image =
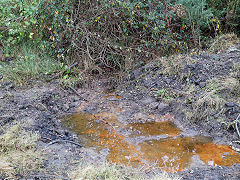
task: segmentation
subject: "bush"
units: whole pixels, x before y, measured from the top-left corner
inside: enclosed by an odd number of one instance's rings
[[[71,2],[68,0],[63,1],[59,0],[54,0],[50,1],[46,0],[38,1],[40,0],[2,0],[0,3],[0,25],[1,29],[0,34],[0,39],[4,48],[14,45],[20,44],[25,41],[32,40],[36,42],[42,42],[40,47],[45,48],[45,47],[51,50],[50,52],[57,54],[58,53],[62,55],[64,51],[58,44],[59,42],[64,43],[64,38],[68,38],[70,34],[68,33],[71,31],[65,32],[71,24],[70,18],[71,12]]]
[[[40,1],[36,0],[31,1],[27,0],[4,0],[0,2],[0,26],[3,31],[0,32],[0,38],[4,46],[11,44],[17,44],[30,39],[40,44],[40,47],[48,50],[50,54],[57,56],[60,59],[64,61],[66,56],[72,57],[74,61],[78,60],[81,67],[87,71],[100,73],[104,71],[128,70],[143,64],[147,61],[157,56],[167,55],[175,53],[186,52],[191,48],[201,46],[201,41],[215,34],[219,24],[213,17],[211,10],[215,13],[214,4],[212,9],[207,9],[206,1],[210,5],[214,0],[195,0],[183,0],[173,1],[165,0],[161,1],[151,0],[146,1],[128,0],[87,0],[81,1],[67,0],[63,1],[59,0],[44,0]],[[238,12],[237,2],[230,6],[232,10],[226,12]],[[211,23],[215,26],[208,26],[211,18]],[[210,27],[216,27],[213,32]]]
[[[231,32],[235,32],[236,34],[240,35],[240,0],[207,0],[208,6],[211,10],[215,17],[220,21],[222,25],[221,30],[225,33]]]

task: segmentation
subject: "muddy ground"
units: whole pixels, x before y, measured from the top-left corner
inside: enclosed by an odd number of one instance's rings
[[[236,67],[240,62],[240,48],[230,48],[221,54],[213,55],[204,53],[200,55],[191,57],[191,61],[181,64],[182,68],[180,72],[173,74],[167,72],[157,62],[151,63],[134,71],[119,85],[114,85],[106,78],[95,79],[88,83],[88,87],[81,87],[77,88],[78,95],[70,89],[62,88],[57,81],[45,84],[40,82],[24,88],[17,88],[10,82],[1,82],[0,89],[0,124],[3,128],[8,125],[16,121],[24,122],[29,125],[25,128],[29,131],[35,131],[40,133],[39,147],[43,150],[47,157],[45,164],[45,174],[35,172],[24,179],[37,179],[49,175],[44,179],[50,179],[50,175],[54,175],[67,177],[67,173],[73,168],[83,159],[93,162],[101,162],[106,160],[106,152],[97,153],[94,148],[83,147],[62,140],[67,140],[81,143],[76,134],[62,125],[61,121],[67,116],[78,112],[96,114],[104,112],[114,113],[121,124],[126,124],[140,122],[152,122],[157,120],[148,114],[150,114],[160,117],[169,113],[174,116],[174,122],[182,131],[181,136],[189,136],[202,135],[211,137],[215,144],[228,144],[239,139],[233,122],[240,112],[239,99],[232,100],[231,97],[225,104],[221,119],[224,118],[224,123],[218,119],[217,113],[212,115],[214,119],[203,119],[199,121],[192,121],[185,117],[184,109],[188,109],[192,110],[190,105],[185,102],[189,99],[189,94],[184,94],[185,88],[192,85],[195,88],[194,97],[200,96],[213,78],[225,78],[234,74],[235,79],[240,78],[240,75]],[[177,173],[184,179],[240,179],[240,164],[236,164],[230,167],[224,166],[220,166],[200,165],[201,163]],[[128,134],[128,130],[120,127],[117,131],[123,135]],[[53,144],[48,144],[57,140],[61,140]],[[117,99],[115,94],[122,97]],[[110,93],[108,90],[115,89]],[[179,74],[185,75],[181,78]],[[117,106],[117,110],[113,107]]]

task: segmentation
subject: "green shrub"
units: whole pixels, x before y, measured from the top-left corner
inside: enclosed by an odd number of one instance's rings
[[[3,47],[19,44],[24,41],[31,40],[36,42],[36,44],[40,44],[40,48],[46,49],[52,55],[54,55],[63,61],[67,55],[75,61],[78,60],[81,67],[90,72],[96,72],[100,73],[105,71],[126,70],[132,69],[136,66],[144,64],[148,60],[160,55],[167,55],[175,53],[186,52],[191,48],[201,46],[201,41],[214,35],[219,26],[219,21],[213,17],[211,11],[215,13],[219,12],[217,8],[213,2],[219,0],[181,0],[175,1],[165,0],[161,1],[153,0],[144,1],[132,0],[85,0],[81,1],[67,0],[63,1],[59,0],[31,0],[1,0],[0,5],[0,38]],[[223,9],[221,15],[225,11],[231,14],[239,11],[239,0],[230,3],[227,10]],[[233,19],[235,24],[230,27],[237,27],[238,15]],[[210,18],[215,28],[213,32],[209,23]],[[207,10],[207,3],[212,8]]]
[[[240,0],[207,0],[208,6],[211,10],[216,18],[221,22],[221,30],[225,33],[231,32],[235,32],[236,34],[240,35]]]
[[[208,27],[209,21],[212,17],[213,19],[212,11],[211,13],[210,9],[207,9],[207,5],[205,0],[179,0],[178,3],[183,6],[186,12],[186,14],[184,17],[184,21],[187,25],[191,27],[191,28],[193,39],[195,46],[201,46],[201,30],[205,29]]]
[[[66,31],[71,24],[70,16],[71,14],[71,2],[68,0],[63,1],[59,0],[54,0],[50,1],[46,0],[38,1],[40,0],[2,0],[0,3],[0,38],[3,47],[5,47],[19,44],[25,41],[32,40],[37,41],[35,42],[41,41],[41,48],[47,48],[52,52],[59,55],[63,56],[64,51],[58,43],[63,44],[64,38],[68,38],[70,36],[69,29],[66,33]]]
[[[8,64],[5,62],[1,62],[0,60],[0,76],[3,76],[3,79],[6,80],[14,82],[16,85],[20,85],[25,84],[28,80],[32,79],[33,80],[39,79],[43,80],[45,79],[50,75],[56,72],[61,68],[61,64],[58,62],[52,57],[47,53],[42,50],[39,50],[37,46],[33,45],[29,42],[28,42],[23,44],[23,43],[18,46],[11,47],[8,49],[5,48],[5,52],[9,54],[11,53],[11,54],[15,56],[17,60],[13,61]]]

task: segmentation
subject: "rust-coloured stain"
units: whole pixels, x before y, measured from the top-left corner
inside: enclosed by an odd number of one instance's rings
[[[79,134],[79,141],[86,147],[97,147],[99,150],[109,148],[109,153],[107,157],[109,162],[120,164],[131,165],[135,167],[141,164],[148,165],[151,163],[158,165],[163,170],[171,172],[178,172],[189,166],[192,162],[192,156],[197,154],[203,162],[209,165],[231,166],[235,163],[240,163],[240,154],[231,149],[229,146],[223,145],[217,145],[212,142],[211,138],[202,136],[188,137],[177,137],[181,131],[171,121],[167,121],[150,123],[141,123],[129,124],[127,128],[131,129],[132,133],[131,137],[125,137],[119,133],[117,129],[118,125],[122,127],[118,121],[114,114],[105,112],[93,115],[87,114],[76,114],[68,118],[65,122],[66,125],[72,128],[72,130]],[[168,135],[168,138],[164,138],[157,140],[149,140],[141,141],[142,143],[135,145],[130,144],[127,140],[133,136],[137,138],[140,135],[144,137],[149,137],[157,135],[164,135]]]
[[[200,158],[203,161],[207,164],[210,165],[229,166],[231,166],[236,163],[240,163],[240,154],[236,152],[230,147],[226,145],[217,145],[213,143],[207,143],[209,144],[204,144],[200,146],[198,144],[196,147],[196,153]]]
[[[142,160],[143,156],[135,147],[127,142],[124,138],[124,136],[120,135],[114,128],[113,124],[111,123],[116,122],[116,118],[113,114],[109,113],[100,113],[95,115],[85,114],[77,114],[70,117],[65,123],[81,136],[82,143],[87,147],[92,146],[96,146],[100,149],[107,148],[110,150],[108,157],[107,157],[109,162],[120,164],[127,164],[135,166],[142,164]]]
[[[161,135],[165,135],[165,134],[169,136],[176,136],[182,131],[171,121],[165,121],[161,122],[155,122],[137,123],[133,123],[128,125],[128,128],[131,128],[135,136],[144,136]]]
[[[118,100],[123,98],[123,97],[113,94],[109,94],[107,95],[101,98],[103,99],[100,100],[108,99],[109,98],[118,99]]]
[[[190,137],[178,137],[176,138],[168,138],[157,140],[149,140],[144,142],[140,144],[141,148],[141,151],[144,155],[145,159],[146,159],[151,162],[155,163],[164,170],[170,172],[177,172],[182,170],[190,165],[192,156],[195,154],[195,146],[197,145],[201,146],[202,144],[210,142],[209,138],[199,137],[194,138]]]

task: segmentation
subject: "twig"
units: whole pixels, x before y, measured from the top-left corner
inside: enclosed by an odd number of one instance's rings
[[[69,86],[68,86],[74,93],[81,97],[81,96],[73,87]]]
[[[46,147],[47,147],[53,144],[61,142],[69,143],[74,144],[78,146],[82,147],[82,145],[73,141],[67,140],[56,140],[54,141],[53,141],[49,143],[48,143]]]
[[[235,121],[235,127],[238,135],[240,138],[240,134],[237,123],[240,121],[238,120],[240,116],[240,114],[239,114]]]
[[[82,100],[87,101],[87,100],[80,95],[77,91],[77,90],[70,86],[68,86],[74,93],[80,97],[81,97]]]
[[[51,78],[47,81],[50,81],[60,76],[68,70],[69,70],[73,67],[79,64],[76,62],[75,63],[69,66],[63,71],[62,71],[59,73],[55,75]]]

